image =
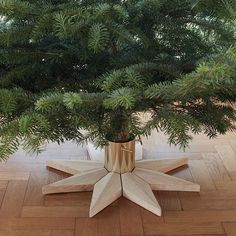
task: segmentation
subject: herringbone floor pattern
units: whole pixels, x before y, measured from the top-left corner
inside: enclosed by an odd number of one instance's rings
[[[176,148],[167,146],[165,135],[153,133],[149,140],[144,140],[144,158],[172,158],[189,157],[189,166],[170,173],[181,178],[199,183],[201,187],[201,193],[161,192],[155,193],[163,210],[163,217],[158,217],[125,199],[121,198],[92,219],[88,219],[88,214],[91,197],[91,192],[49,195],[44,197],[41,193],[41,187],[46,184],[63,178],[67,175],[57,171],[46,169],[44,163],[48,159],[86,159],[86,147],[79,147],[71,143],[67,143],[59,147],[55,144],[50,144],[45,152],[37,157],[30,156],[21,151],[17,153],[5,163],[0,163],[0,236],[111,236],[115,235],[132,236],[145,235],[168,236],[176,235],[181,236],[187,235],[208,236],[236,236],[236,133],[230,133],[210,141],[203,135],[195,136],[189,148],[184,153]]]

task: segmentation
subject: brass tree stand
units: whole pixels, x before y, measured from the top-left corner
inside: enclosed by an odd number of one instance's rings
[[[46,163],[47,166],[73,175],[73,176],[43,187],[43,194],[61,193],[87,191],[93,191],[92,201],[91,202],[89,216],[92,217],[98,213],[117,199],[122,196],[123,196],[139,205],[157,215],[161,217],[161,208],[156,199],[152,191],[153,190],[178,191],[192,191],[196,192],[200,191],[200,185],[181,179],[165,174],[167,172],[187,164],[187,158],[179,159],[143,160],[137,161],[135,163],[135,141],[132,141],[124,143],[118,143],[110,142],[105,148],[105,163],[95,161],[79,160],[51,160]]]

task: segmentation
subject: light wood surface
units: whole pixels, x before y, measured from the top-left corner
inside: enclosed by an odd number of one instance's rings
[[[135,166],[139,168],[148,169],[161,172],[166,173],[170,171],[185,165],[187,165],[188,161],[188,159],[186,158],[183,158],[179,159],[169,159],[147,160],[143,160],[137,161]]]
[[[95,184],[89,213],[90,217],[92,217],[109,205],[114,201],[119,198],[122,194],[122,188],[121,183],[120,174],[114,172],[110,172],[98,182]]]
[[[84,159],[86,154],[86,148],[67,142],[61,146],[54,144],[49,144],[45,152],[36,157],[31,157],[22,152],[17,153],[5,163],[0,163],[0,172],[10,172],[13,177],[15,173],[24,172],[30,173],[29,178],[25,180],[0,180],[0,217],[0,236],[115,236],[217,236],[236,236],[236,211],[235,207],[236,197],[236,174],[234,161],[229,165],[227,160],[229,153],[233,159],[236,152],[236,134],[232,133],[210,140],[203,135],[194,136],[193,141],[185,152],[167,144],[167,137],[160,133],[154,132],[147,140],[143,139],[143,151],[144,158],[180,158],[187,157],[189,161],[189,166],[184,166],[174,171],[168,172],[169,175],[204,185],[199,193],[183,192],[170,192],[154,191],[155,196],[161,206],[163,215],[159,217],[125,198],[121,197],[116,201],[92,218],[88,216],[90,202],[92,197],[92,192],[87,192],[41,195],[41,185],[49,184],[70,176],[62,172],[45,168],[45,160],[54,159],[60,160],[65,159]],[[27,214],[32,217],[22,217],[23,212]],[[43,217],[48,213],[50,217]]]
[[[44,186],[43,186],[42,190],[43,194],[61,193],[72,192],[88,191],[92,191],[95,183],[97,182],[108,173],[106,169],[104,168],[100,168],[102,169],[98,169],[90,171],[80,173],[70,177],[51,184]]]
[[[136,169],[132,172],[136,175],[141,178],[145,181],[151,185],[152,190],[159,190],[178,191],[188,191],[199,192],[201,187],[197,184],[178,178],[159,172],[138,168],[134,168]]]
[[[46,162],[46,166],[62,171],[73,175],[83,172],[92,170],[105,167],[104,166],[104,164],[102,162],[86,160],[47,160]]]
[[[141,206],[157,215],[161,216],[161,209],[148,183],[131,173],[123,173],[122,176],[123,196]]]
[[[90,217],[92,217],[107,206],[117,199],[117,197],[122,191],[124,196],[147,209],[156,215],[161,216],[161,209],[151,190],[180,191],[200,191],[200,186],[191,182],[179,179],[160,172],[142,168],[135,168],[135,141],[131,141],[126,143],[117,143],[109,142],[105,149],[105,164],[103,169],[85,170],[79,174],[74,174],[74,176],[67,178],[45,186],[42,189],[43,194],[88,191],[92,191],[95,183],[95,192],[93,195],[90,210]],[[160,160],[146,161],[139,163],[141,166],[144,164],[149,167],[154,166],[157,170],[159,163],[161,171],[167,171],[174,170],[178,167],[186,165],[187,161],[186,157],[179,160]],[[53,161],[53,167],[59,166],[59,170],[65,170],[74,165],[75,161],[61,161]],[[112,175],[117,173],[119,177],[119,181],[123,180],[127,182],[117,183],[116,175]],[[133,183],[137,188],[131,188],[131,184],[127,183]],[[113,188],[116,184],[120,184],[120,188]],[[122,175],[126,173],[128,174],[123,179]],[[78,165],[77,170],[82,168]],[[77,160],[75,164],[79,164]],[[93,162],[90,163],[93,167]],[[141,195],[137,196],[139,192]]]
[[[9,180],[28,180],[29,178],[30,173],[28,172],[8,172],[2,171],[4,172],[0,172],[0,181]]]

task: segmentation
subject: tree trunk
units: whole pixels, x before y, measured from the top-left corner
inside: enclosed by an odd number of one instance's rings
[[[105,146],[105,168],[110,172],[114,172],[121,173],[130,172],[134,169],[135,165],[135,140],[127,142],[122,143],[110,142]]]

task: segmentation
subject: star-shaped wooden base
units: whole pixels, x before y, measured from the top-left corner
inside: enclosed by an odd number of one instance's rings
[[[42,190],[44,194],[89,191],[93,191],[92,201],[91,202],[89,216],[92,217],[98,213],[117,199],[122,196],[123,196],[146,209],[155,214],[161,217],[161,208],[156,199],[152,191],[152,190],[179,191],[187,191],[200,192],[200,185],[181,179],[165,174],[167,172],[187,164],[187,158],[182,159],[173,159],[145,160],[137,161],[135,169],[131,172],[128,172],[121,174],[114,172],[109,172],[104,168],[104,164],[100,162],[84,160],[51,160],[46,163],[47,166],[73,175],[73,176],[51,184],[44,186]]]

